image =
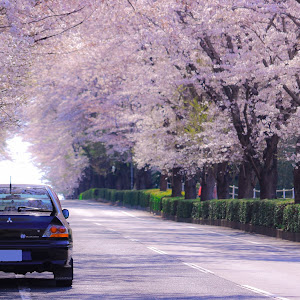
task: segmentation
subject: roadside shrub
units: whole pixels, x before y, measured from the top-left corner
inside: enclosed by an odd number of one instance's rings
[[[211,200],[213,201],[209,201],[209,205],[208,210],[209,218],[214,220],[221,219],[225,219],[226,217],[226,204],[227,204],[226,200]]]
[[[97,188],[92,188],[94,189],[90,189],[84,192],[79,195],[79,200],[85,200],[94,199],[105,198],[101,196],[104,194],[104,190],[106,190],[107,189]]]
[[[114,199],[115,202],[119,202],[123,203],[123,197],[124,193],[120,190],[116,190],[115,192]]]
[[[161,212],[162,208],[162,198],[164,197],[171,196],[171,192],[170,190],[163,192],[157,189],[153,190],[152,191],[150,194],[149,204],[150,210],[150,211]]]
[[[176,211],[177,218],[190,218],[192,217],[193,205],[194,202],[200,202],[200,200],[193,199],[189,200],[188,199],[184,200],[178,200],[177,205],[177,213]]]
[[[253,205],[253,201],[251,200],[240,200],[239,209],[239,222],[244,223],[242,224],[250,223],[251,219],[252,209]]]
[[[150,194],[149,190],[142,190],[140,191],[139,192],[139,205],[144,208],[149,207]]]
[[[240,222],[239,221],[239,200],[227,200],[228,202],[228,204],[226,208],[226,219],[230,221]]]
[[[201,203],[201,207],[202,205],[201,211],[201,215],[200,217],[204,219],[208,219],[209,217],[209,208],[210,204],[209,201],[204,201],[202,202]]]
[[[162,212],[167,215],[174,216],[177,214],[177,207],[179,202],[183,200],[183,197],[166,197],[162,198]]]
[[[283,229],[287,231],[294,232],[300,232],[300,204],[296,204],[298,205],[288,205],[284,208],[283,215]]]
[[[283,200],[232,199],[218,200],[200,201],[200,199],[185,200],[181,197],[171,198],[171,189],[163,193],[157,189],[143,190],[117,190],[102,188],[95,188],[85,191],[79,195],[79,200],[98,199],[104,199],[114,202],[120,202],[127,205],[134,206],[140,206],[144,208],[149,207],[150,211],[157,212],[163,211],[165,215],[176,216],[179,218],[208,219],[216,220],[221,219],[248,224],[273,228],[277,228],[292,232],[300,232],[300,205],[295,205],[293,199]]]
[[[191,214],[192,218],[196,220],[197,219],[201,219],[202,213],[202,206],[200,201],[198,202],[193,202],[192,212]]]

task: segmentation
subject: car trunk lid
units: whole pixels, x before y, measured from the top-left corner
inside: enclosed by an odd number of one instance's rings
[[[45,216],[37,215],[31,214],[33,215],[0,215],[0,240],[19,239],[37,239],[42,238],[43,234],[48,226],[53,220],[56,217],[52,216]]]

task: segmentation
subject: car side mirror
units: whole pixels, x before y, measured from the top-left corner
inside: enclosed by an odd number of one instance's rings
[[[63,208],[62,213],[66,220],[69,216],[69,212],[68,209],[64,209]]]

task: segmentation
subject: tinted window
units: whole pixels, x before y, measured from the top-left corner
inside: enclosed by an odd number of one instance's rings
[[[53,205],[51,199],[47,193],[46,189],[40,188],[28,188],[12,187],[11,190],[8,186],[8,188],[0,188],[0,214],[13,213],[22,213],[29,212],[32,207],[32,211],[36,213],[50,213],[46,211],[53,211]]]

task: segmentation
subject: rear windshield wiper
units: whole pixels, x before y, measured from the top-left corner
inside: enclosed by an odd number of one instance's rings
[[[42,208],[32,207],[25,206],[22,206],[18,207],[18,212],[25,211],[33,211],[48,212],[52,212],[53,210],[46,209]]]

